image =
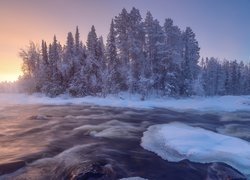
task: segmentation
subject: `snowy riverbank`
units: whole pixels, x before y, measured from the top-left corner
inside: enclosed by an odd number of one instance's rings
[[[103,106],[121,107],[136,108],[165,108],[184,111],[188,110],[207,111],[212,111],[219,112],[223,111],[230,112],[242,110],[250,110],[250,96],[226,96],[204,97],[194,97],[177,99],[171,98],[162,98],[152,97],[144,101],[141,100],[139,95],[130,95],[125,93],[117,95],[109,95],[106,97],[94,97],[90,96],[78,98],[73,98],[67,95],[63,95],[53,98],[47,97],[41,94],[28,95],[26,94],[0,93],[0,107],[12,105],[42,104],[51,105],[65,105],[72,104],[76,105],[87,104],[91,104]]]

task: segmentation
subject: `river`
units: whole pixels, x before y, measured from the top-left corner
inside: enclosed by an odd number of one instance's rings
[[[226,164],[218,162],[212,163],[196,163],[185,160],[178,162],[169,162],[160,158],[155,154],[144,149],[140,145],[142,136],[149,126],[156,124],[162,124],[172,122],[181,122],[190,125],[204,128],[213,131],[250,141],[250,113],[245,111],[222,113],[180,112],[164,109],[149,109],[145,110],[141,109],[106,107],[87,105],[15,105],[0,109],[0,179],[7,180],[15,179],[20,180],[31,179],[40,180],[75,179],[73,180],[95,179],[112,180],[130,177],[141,177],[152,180],[163,180],[172,179],[179,180],[222,179],[246,179],[241,173]]]

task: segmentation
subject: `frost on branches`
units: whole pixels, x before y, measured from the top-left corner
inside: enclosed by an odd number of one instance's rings
[[[134,8],[129,12],[124,8],[115,18],[111,20],[110,29],[105,44],[102,37],[97,35],[95,27],[93,25],[87,37],[86,45],[81,41],[78,26],[74,34],[69,31],[65,45],[61,45],[55,35],[52,43],[48,43],[42,40],[41,46],[31,42],[26,50],[21,50],[20,56],[23,60],[23,75],[18,82],[22,91],[31,93],[40,92],[53,97],[67,92],[73,96],[85,96],[89,95],[98,96],[104,96],[126,91],[133,94],[140,94],[143,100],[150,95],[165,96],[171,96],[175,97],[180,96],[203,95],[237,95],[250,93],[250,67],[241,62],[224,60],[223,62],[214,58],[209,58],[203,59],[199,62],[199,53],[200,49],[194,33],[190,27],[182,30],[174,24],[172,19],[167,18],[162,26],[148,11],[145,18],[142,18],[138,9]]]

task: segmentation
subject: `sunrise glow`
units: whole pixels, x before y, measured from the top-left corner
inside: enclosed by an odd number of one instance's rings
[[[143,18],[148,10],[163,24],[165,18],[172,18],[183,30],[186,26],[190,26],[195,32],[201,48],[201,56],[212,56],[222,58],[233,59],[249,61],[250,33],[250,24],[248,18],[245,18],[249,15],[250,3],[246,0],[237,1],[231,0],[213,1],[181,0],[176,1],[170,0],[160,1],[156,3],[150,0],[143,0],[127,1],[119,0],[99,1],[75,0],[77,1],[57,0],[53,1],[49,0],[38,1],[28,0],[18,1],[20,0],[2,0],[0,3],[0,20],[1,24],[0,31],[0,81],[11,81],[16,80],[21,73],[21,60],[18,56],[20,49],[26,47],[30,40],[40,44],[42,39],[51,42],[54,34],[56,34],[58,39],[63,43],[66,41],[65,37],[69,31],[73,31],[77,25],[79,26],[81,38],[85,43],[86,37],[92,25],[96,27],[98,36],[103,35],[105,39],[108,32],[108,25],[113,17],[124,7],[129,9],[133,7],[140,8]],[[243,26],[245,28],[237,28]]]
[[[250,179],[250,23],[250,0],[0,0],[0,180],[94,179],[121,180],[191,180]]]

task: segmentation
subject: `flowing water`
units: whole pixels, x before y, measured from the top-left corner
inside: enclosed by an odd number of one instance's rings
[[[250,112],[219,113],[177,112],[164,109],[157,109],[147,110],[123,108],[103,107],[87,105],[83,106],[70,105],[58,106],[34,105],[21,105],[19,106],[11,106],[0,109],[0,179],[9,180],[15,179],[22,180],[28,179],[41,180],[50,180],[72,179],[76,180],[93,179],[113,180],[129,177],[141,177],[152,180],[181,179],[246,179],[241,173],[229,166],[223,163],[194,163],[187,160],[176,163],[165,161],[155,154],[144,149],[140,146],[141,138],[143,134],[149,126],[156,124],[161,124],[176,121],[237,137],[250,141]]]

